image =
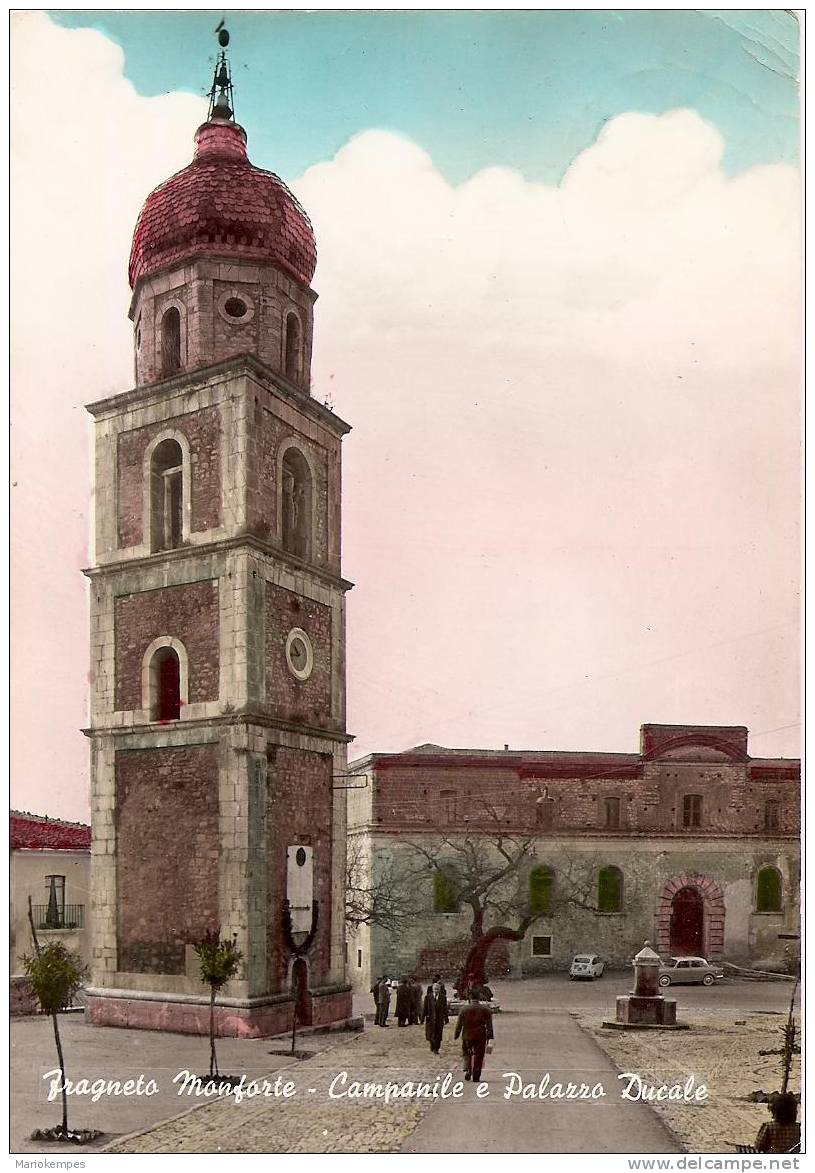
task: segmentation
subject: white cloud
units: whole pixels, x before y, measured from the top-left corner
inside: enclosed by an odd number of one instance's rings
[[[346,452],[345,568],[360,583],[349,602],[350,725],[367,749],[429,739],[447,743],[632,747],[641,720],[748,723],[757,733],[796,719],[799,179],[792,167],[762,167],[730,179],[721,172],[722,136],[691,110],[677,110],[658,117],[632,113],[614,119],[572,165],[559,188],[530,183],[509,169],[489,169],[453,189],[416,145],[381,131],[364,132],[296,186],[316,226],[319,250],[316,391],[331,390],[339,411],[355,425]],[[795,729],[755,743],[754,753],[796,749]]]
[[[728,179],[721,170],[722,137],[691,110],[655,116],[632,113],[615,118],[575,161],[558,189],[532,183],[507,168],[490,168],[454,189],[419,146],[384,130],[364,131],[295,185],[318,231],[316,393],[331,397],[355,429],[345,443],[345,572],[359,582],[349,601],[349,724],[363,748],[398,748],[414,740],[615,749],[633,747],[641,720],[745,723],[758,732],[796,719],[796,661],[799,181],[791,167],[762,167]],[[95,32],[59,30],[41,13],[13,17],[13,313],[15,582],[25,603],[16,620],[17,776],[26,790],[49,778],[38,805],[67,812],[85,761],[80,691],[87,658],[81,566],[90,563],[85,530],[90,471],[84,403],[130,385],[131,350],[126,263],[137,211],[151,187],[188,162],[204,103],[187,95],[141,99],[122,76],[122,51]],[[756,740],[753,752],[794,751],[794,735]],[[42,723],[43,704],[57,716]]]
[[[175,94],[153,99],[140,98],[122,74],[122,49],[94,31],[58,29],[42,12],[12,14],[11,177],[12,580],[13,598],[12,647],[12,780],[16,804],[70,817],[85,815],[88,749],[79,729],[87,723],[85,688],[88,664],[85,582],[79,570],[91,563],[88,533],[92,463],[85,403],[130,387],[133,376],[127,264],[131,235],[142,202],[153,186],[190,161],[195,128],[207,116],[205,103],[190,95]]]

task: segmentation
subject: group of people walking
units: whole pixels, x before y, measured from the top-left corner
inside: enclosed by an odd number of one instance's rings
[[[449,1022],[447,992],[439,974],[435,976],[423,995],[421,985],[411,977],[403,977],[396,988],[396,1016],[399,1027],[424,1024],[426,1038],[433,1053],[439,1054],[443,1038],[444,1028]],[[480,1081],[485,1052],[493,1038],[492,1011],[482,1000],[483,994],[492,997],[488,987],[470,989],[468,1004],[459,1012],[454,1038],[461,1037],[466,1080]],[[391,1000],[391,984],[387,975],[383,975],[371,988],[376,1008],[375,1023],[382,1028],[387,1026]]]

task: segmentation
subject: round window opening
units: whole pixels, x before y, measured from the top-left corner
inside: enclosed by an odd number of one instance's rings
[[[229,297],[224,304],[224,311],[230,318],[239,319],[244,317],[248,310],[247,304],[241,299],[237,297]]]
[[[286,641],[286,657],[289,669],[298,680],[305,681],[310,676],[313,669],[314,657],[312,644],[307,634],[301,628],[295,628],[290,631]]]
[[[298,847],[295,857],[297,865],[301,867],[305,865],[306,861],[306,853],[303,847]]]

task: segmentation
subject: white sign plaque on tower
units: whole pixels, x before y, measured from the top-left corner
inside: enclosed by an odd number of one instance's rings
[[[292,929],[292,933],[308,933],[312,928],[313,878],[314,856],[313,848],[305,845],[292,845],[287,848],[287,897],[290,908]]]

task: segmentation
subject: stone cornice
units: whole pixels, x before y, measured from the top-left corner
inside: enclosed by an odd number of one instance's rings
[[[120,739],[152,734],[163,735],[237,725],[251,725],[288,732],[338,743],[347,744],[354,740],[354,736],[341,730],[332,730],[281,720],[249,705],[240,710],[203,718],[185,718],[175,721],[155,722],[121,725],[93,725],[80,730],[87,737],[111,736]]]
[[[107,415],[118,414],[125,410],[143,406],[166,399],[168,394],[195,389],[198,385],[240,375],[252,377],[293,406],[338,435],[346,435],[352,427],[329,409],[300,390],[284,377],[247,352],[211,365],[180,373],[169,379],[136,387],[124,392],[85,405],[86,410],[96,418],[103,418]]]
[[[584,829],[564,826],[547,830],[534,826],[510,825],[501,827],[501,834],[532,841],[599,840],[624,846],[627,840],[650,841],[712,843],[742,841],[772,843],[800,843],[799,832],[776,832],[771,834],[761,831],[691,833],[659,828],[635,830]],[[390,838],[408,835],[412,838],[453,839],[477,834],[489,839],[495,835],[495,828],[488,825],[438,826],[393,820],[387,823],[372,823],[356,824],[348,829],[348,834],[382,835]]]
[[[247,548],[259,553],[297,573],[305,573],[326,584],[345,592],[353,589],[353,583],[314,564],[288,554],[279,547],[252,534],[241,534],[234,537],[200,544],[188,544],[172,550],[158,551],[152,554],[130,559],[124,559],[82,569],[82,573],[91,579],[130,570],[198,557],[204,557],[241,548]]]

